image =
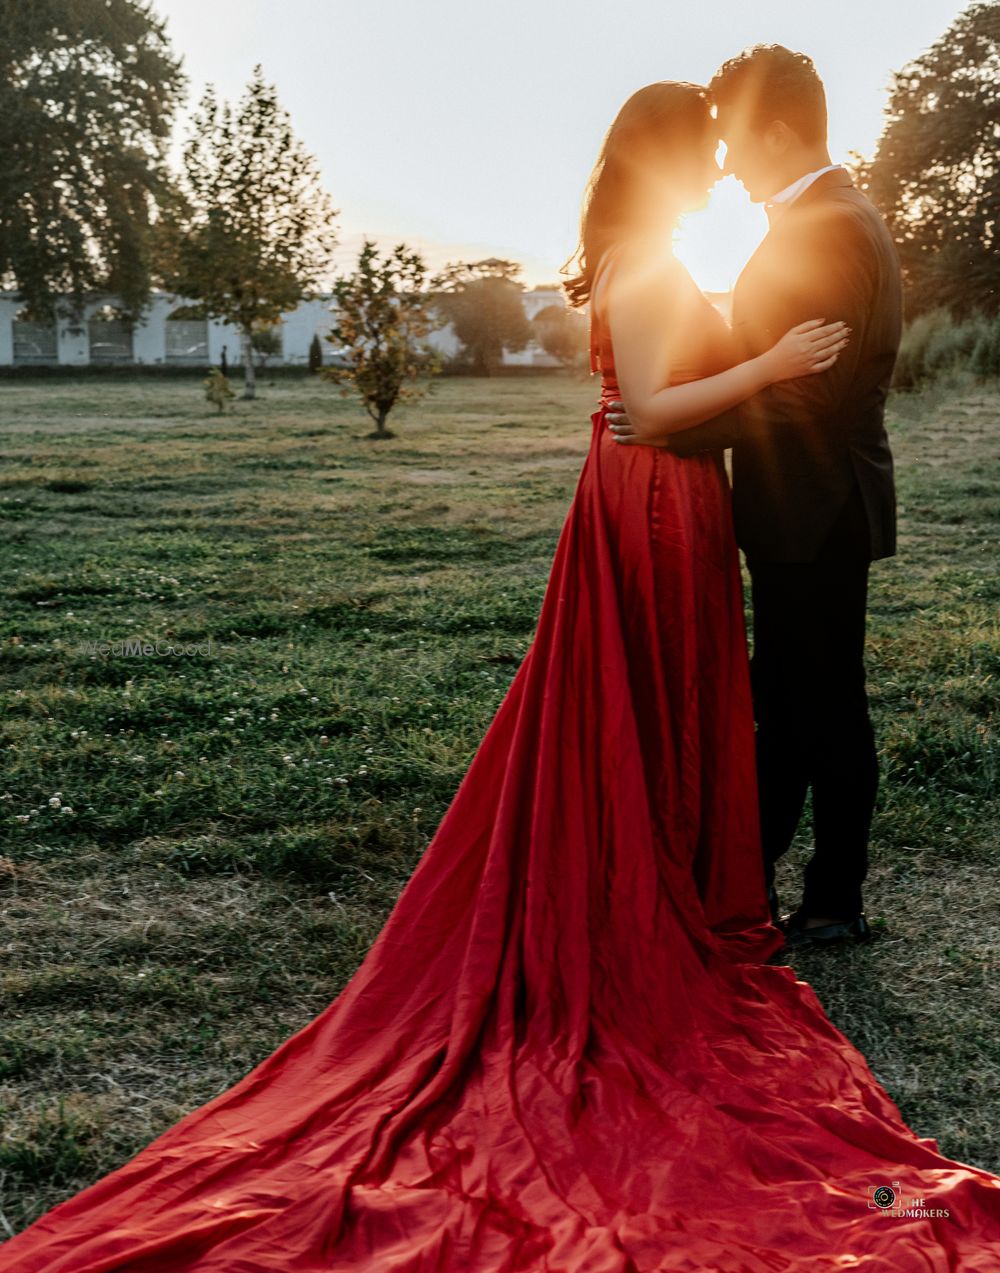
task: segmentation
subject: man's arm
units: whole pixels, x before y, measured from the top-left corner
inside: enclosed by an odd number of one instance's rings
[[[681,456],[686,456],[707,452],[722,451],[732,446],[740,435],[743,405],[741,404],[696,426],[670,434],[663,444],[669,450]]]

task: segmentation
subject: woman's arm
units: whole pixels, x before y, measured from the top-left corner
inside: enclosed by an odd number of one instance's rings
[[[670,434],[711,419],[776,382],[822,371],[831,367],[848,341],[845,323],[824,324],[822,319],[812,319],[795,327],[765,353],[712,376],[676,386],[669,383],[684,318],[683,288],[696,286],[679,264],[671,258],[652,265],[648,263],[619,271],[607,283],[606,300],[616,373],[631,431],[615,439],[623,444],[655,444]]]

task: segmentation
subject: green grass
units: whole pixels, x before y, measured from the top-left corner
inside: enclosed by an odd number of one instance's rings
[[[9,1234],[124,1161],[188,1111],[226,1089],[329,1003],[359,964],[442,816],[532,636],[554,548],[589,440],[594,384],[542,376],[439,382],[430,398],[393,416],[394,441],[364,442],[371,422],[327,385],[284,378],[220,418],[204,405],[198,381],[6,382],[0,485],[3,587],[0,681],[3,696],[0,889],[5,922],[0,1035],[0,1221]],[[997,683],[997,392],[969,385],[895,400],[891,422],[901,490],[901,554],[872,568],[869,671],[883,770],[866,903],[881,932],[874,946],[795,958],[836,1023],[856,1042],[913,1127],[959,1159],[1000,1171],[1000,1015],[995,761],[988,726]],[[212,645],[203,655],[125,658],[89,653],[85,643],[128,639]],[[803,830],[778,879],[790,906],[809,839]]]

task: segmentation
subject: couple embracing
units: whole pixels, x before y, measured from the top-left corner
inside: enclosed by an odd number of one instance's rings
[[[731,590],[738,568],[728,537],[730,492],[721,467],[723,448],[732,447],[732,515],[752,584],[754,646],[750,667],[755,738],[745,695],[735,692],[719,726],[755,748],[761,845],[770,910],[789,947],[869,938],[861,893],[879,771],[865,688],[864,637],[869,563],[895,552],[894,464],[882,418],[901,329],[901,283],[894,245],[877,212],[828,153],[825,92],[810,58],[778,46],[759,46],[724,64],[706,91],[687,83],[654,83],[629,98],[606,137],[584,209],[578,274],[569,285],[574,302],[591,301],[594,367],[602,373],[602,422],[618,444],[660,449],[632,462],[628,474],[636,499],[642,483],[656,518],[662,501],[712,505],[724,532],[710,571],[696,524],[684,527],[699,593]],[[725,143],[725,167],[768,212],[769,232],[737,281],[729,330],[669,250],[669,221],[700,204],[720,174],[714,156],[719,138]],[[814,840],[799,907],[782,918],[774,885],[775,863],[789,847],[811,788]],[[742,644],[739,626],[710,620],[699,641]],[[728,782],[722,773],[714,798],[726,801]],[[758,817],[749,800],[742,813],[750,824]],[[726,854],[732,847],[718,842],[709,851]]]

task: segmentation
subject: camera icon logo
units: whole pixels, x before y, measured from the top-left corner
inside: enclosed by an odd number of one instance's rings
[[[893,1182],[892,1186],[886,1185],[873,1186],[870,1193],[869,1209],[885,1211],[894,1208],[901,1196],[900,1182]]]

